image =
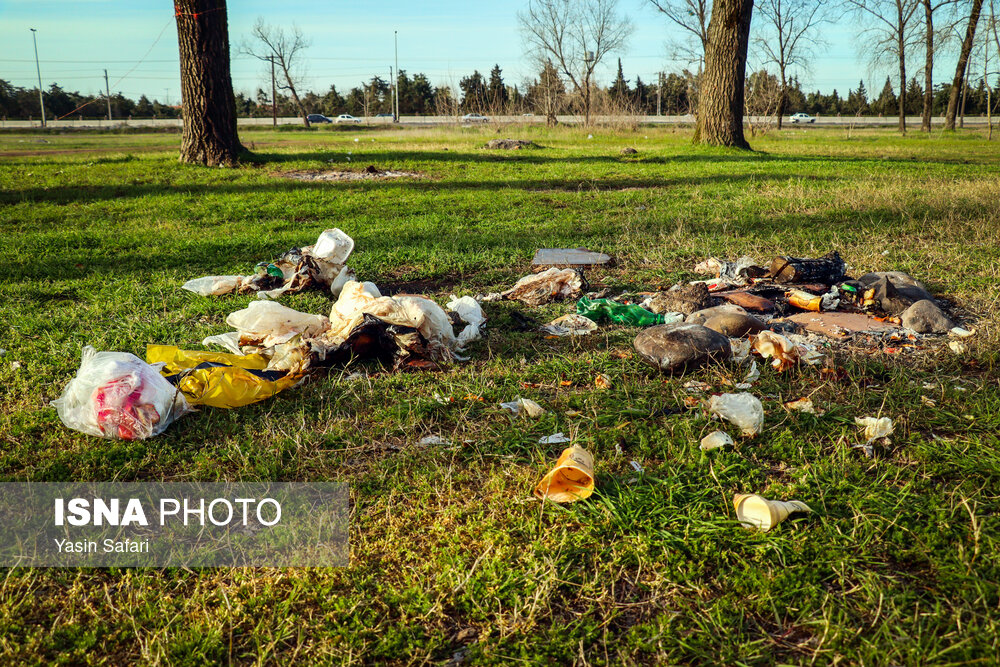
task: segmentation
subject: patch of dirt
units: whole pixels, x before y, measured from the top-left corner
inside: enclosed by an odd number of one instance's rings
[[[495,139],[491,140],[486,144],[485,148],[499,150],[515,150],[535,148],[539,148],[539,146],[530,140],[517,140],[516,139]]]
[[[275,176],[288,179],[306,181],[343,181],[380,180],[400,178],[421,178],[422,176],[415,172],[384,170],[379,169],[373,165],[369,165],[361,170],[303,170],[280,172]]]

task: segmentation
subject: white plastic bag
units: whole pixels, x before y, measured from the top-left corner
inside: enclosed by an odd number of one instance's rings
[[[717,396],[712,396],[709,400],[708,408],[710,413],[714,414],[730,422],[739,427],[745,436],[755,436],[760,432],[764,419],[763,407],[759,399],[748,393],[735,394],[727,393]]]
[[[229,276],[207,276],[190,280],[182,285],[182,289],[204,296],[215,296],[227,294],[236,291],[244,276],[231,275]]]
[[[226,323],[238,330],[242,344],[253,343],[269,347],[286,342],[296,335],[307,337],[316,336],[330,327],[329,319],[323,316],[299,312],[272,301],[253,301],[244,309],[232,313],[226,318]]]
[[[473,298],[469,296],[458,298],[451,294],[451,299],[447,304],[448,309],[456,313],[467,326],[457,335],[457,349],[461,350],[469,344],[481,337],[480,329],[484,325],[486,318],[479,303]]]
[[[184,396],[160,374],[158,370],[132,354],[117,352],[97,352],[91,345],[83,348],[81,365],[75,377],[68,383],[60,397],[50,404],[56,408],[61,421],[68,427],[87,434],[110,439],[137,440],[157,435],[166,429],[172,422],[190,409]]]

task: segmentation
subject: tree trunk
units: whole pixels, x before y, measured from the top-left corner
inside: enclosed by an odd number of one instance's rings
[[[925,26],[926,30],[925,41],[925,85],[922,114],[922,131],[931,133],[931,125],[933,101],[933,67],[934,45],[933,22],[933,0],[923,0],[925,12]]]
[[[973,0],[967,30],[962,45],[954,79],[950,92],[945,124],[945,129],[955,131],[955,121],[958,110],[960,92],[964,87],[965,74],[969,56],[971,52],[982,5],[984,0]]]
[[[310,127],[310,124],[308,120],[308,114],[306,109],[298,96],[291,78],[283,61],[282,65],[282,69],[286,79],[286,83],[294,103],[298,108],[303,120],[305,127]]]
[[[235,164],[244,149],[238,138],[235,99],[231,80],[228,29],[225,0],[175,0],[175,10],[178,35],[183,119],[182,141],[180,158],[182,162],[214,166]]]
[[[899,63],[900,89],[898,100],[898,128],[901,134],[905,135],[906,131],[905,111],[906,91],[905,43],[904,36],[901,27],[897,34],[898,40],[897,49],[898,47]],[[902,24],[902,20],[900,20],[900,27]]]
[[[694,139],[695,143],[736,147],[749,150],[749,145],[744,137],[743,124],[745,76],[750,24],[752,16],[753,0],[717,0],[713,5],[708,31],[709,37],[705,60],[704,76],[700,86],[698,119]]]
[[[783,122],[783,118],[785,114],[787,103],[787,83],[784,68],[781,69],[781,84],[779,100],[778,101],[776,126],[779,131],[782,129]]]

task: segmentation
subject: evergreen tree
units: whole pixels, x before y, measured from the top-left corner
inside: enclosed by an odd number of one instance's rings
[[[617,75],[615,81],[609,89],[609,93],[614,101],[619,103],[628,99],[630,94],[628,83],[624,78],[621,59],[619,57]]]
[[[480,113],[486,110],[487,98],[487,86],[484,78],[476,69],[473,74],[460,80],[459,87],[462,93],[461,110],[467,113]]]
[[[898,100],[894,92],[890,77],[887,77],[885,84],[878,98],[872,106],[874,111],[880,115],[889,115],[898,109]]]
[[[487,92],[487,98],[489,109],[494,113],[499,113],[505,109],[508,101],[508,93],[503,81],[501,68],[497,63],[491,71]]]

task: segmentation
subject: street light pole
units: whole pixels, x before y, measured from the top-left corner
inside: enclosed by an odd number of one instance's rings
[[[395,74],[394,97],[395,107],[394,122],[398,124],[400,115],[399,110],[399,95],[398,97],[399,77],[400,79],[398,64],[398,30],[394,30],[394,37],[395,63]]]
[[[36,29],[30,28],[32,33],[36,65],[36,70],[38,77],[38,86],[41,114],[41,126],[46,127],[46,122],[41,80],[37,48]]]

